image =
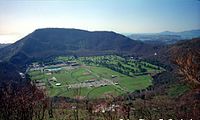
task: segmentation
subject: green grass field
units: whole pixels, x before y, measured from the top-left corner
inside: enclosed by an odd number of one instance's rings
[[[92,98],[97,98],[104,97],[107,95],[111,95],[115,96],[123,94],[127,92],[132,92],[136,90],[143,89],[147,87],[152,84],[152,77],[148,74],[143,74],[134,76],[126,75],[124,74],[101,65],[95,62],[90,63],[92,64],[87,64],[82,60],[84,59],[88,59],[97,61],[97,62],[102,60],[102,57],[97,56],[99,57],[94,57],[80,58],[75,60],[79,63],[80,63],[80,66],[74,69],[68,69],[62,68],[62,70],[55,72],[51,74],[47,74],[46,72],[41,72],[40,70],[36,71],[30,71],[29,74],[30,75],[32,80],[36,80],[42,82],[46,84],[46,88],[50,96],[57,96],[74,97],[78,96]],[[104,80],[102,79],[107,79],[114,82],[117,82],[118,84],[114,84],[110,85],[95,87],[68,88],[67,85],[69,85],[79,83],[89,80]],[[120,61],[124,67],[121,68],[123,68],[138,69],[135,64],[139,64],[139,63],[129,61],[125,64],[123,61],[124,59],[120,57],[116,56],[112,56],[108,59],[111,59],[112,61],[113,62],[108,64],[119,64]],[[153,68],[157,67],[148,63],[145,63],[145,65],[147,64],[154,67],[148,68],[147,66],[147,71],[145,72],[151,72],[155,71]],[[73,58],[61,57],[55,60],[64,60],[62,61],[74,60]],[[55,81],[51,81],[49,80],[54,77],[58,80]],[[58,86],[54,85],[59,82],[62,85]],[[142,66],[144,63],[141,64]],[[114,75],[115,77],[112,76]]]

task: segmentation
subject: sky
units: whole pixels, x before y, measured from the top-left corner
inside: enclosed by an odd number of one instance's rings
[[[0,43],[12,43],[20,39],[30,33],[39,28],[74,28],[87,30],[92,31],[114,31],[120,33],[152,33],[166,31],[182,31],[196,29],[200,29],[200,0],[31,0],[0,0]]]

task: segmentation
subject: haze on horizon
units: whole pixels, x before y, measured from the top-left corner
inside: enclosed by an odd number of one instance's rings
[[[83,29],[93,31],[99,31],[103,30],[110,31],[114,31],[120,33],[150,33],[166,31],[166,30],[173,31],[182,31],[196,29],[200,28],[200,0],[76,0],[56,1],[52,0],[46,1],[30,1],[26,0],[22,1],[18,0],[14,1],[0,0],[0,43],[12,43],[18,40],[36,29],[41,28],[72,28]]]

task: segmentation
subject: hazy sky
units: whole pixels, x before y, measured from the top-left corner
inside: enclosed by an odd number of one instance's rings
[[[89,30],[104,30],[113,31],[121,33],[136,33],[159,32],[168,30],[171,31],[181,31],[200,28],[200,0],[59,0],[40,0],[31,1],[29,0],[0,0],[0,43],[8,43],[13,42],[17,40],[38,28],[51,27],[74,28]]]

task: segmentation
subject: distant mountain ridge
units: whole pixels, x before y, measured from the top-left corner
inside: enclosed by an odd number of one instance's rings
[[[153,47],[147,45],[140,41],[136,41],[114,32],[106,31],[94,31],[92,32],[83,30],[75,29],[53,28],[48,28],[44,29],[38,29],[33,32],[15,43],[4,48],[0,52],[0,60],[5,61],[5,60],[10,61],[17,64],[22,63],[22,64],[26,63],[30,60],[37,59],[42,59],[47,58],[52,56],[67,55],[87,56],[94,55],[117,54],[131,54],[138,53],[136,54],[153,52],[155,51],[146,50]]]
[[[177,42],[178,41],[188,39],[196,38],[200,37],[200,29],[198,30],[193,30],[180,32],[176,32],[166,31],[158,33],[141,34],[132,34],[127,36],[132,39],[144,41],[145,43],[156,44],[173,44]]]
[[[179,32],[177,32],[165,31],[157,34],[164,35],[177,35],[181,36],[182,39],[190,39],[200,37],[200,29],[196,29],[198,30],[191,30]]]

